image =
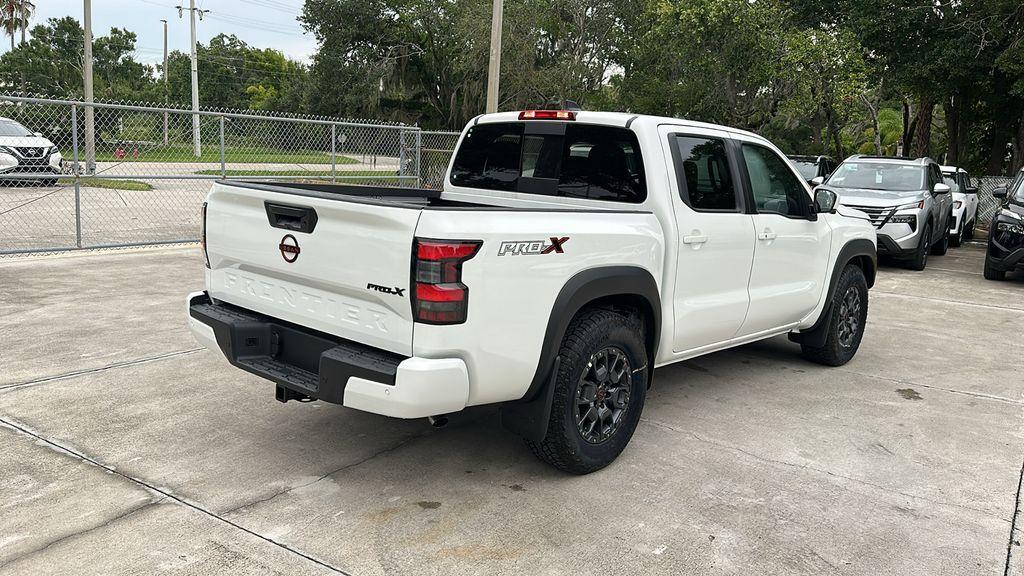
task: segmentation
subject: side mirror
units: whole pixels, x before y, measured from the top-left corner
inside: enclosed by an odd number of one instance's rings
[[[42,133],[38,132],[33,132],[33,136],[38,137],[42,137]]]
[[[813,187],[819,186],[820,185],[824,183],[825,179],[823,176],[817,176],[809,180],[809,184]]]
[[[936,183],[933,188],[933,193],[937,195],[948,194],[951,192],[950,186],[944,183]]]
[[[820,189],[815,190],[814,205],[817,213],[834,213],[838,200],[837,194],[832,190],[818,188]]]
[[[978,188],[973,186],[969,186],[965,188],[965,193],[968,194],[977,194],[978,192]]]
[[[1004,185],[1003,187],[998,187],[994,188],[992,192],[992,196],[996,198],[1005,199],[1007,195],[1007,189]]]

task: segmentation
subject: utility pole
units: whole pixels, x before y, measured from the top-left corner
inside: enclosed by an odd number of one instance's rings
[[[91,0],[84,0],[84,16],[83,20],[84,30],[83,71],[85,106],[85,152],[86,174],[95,174],[95,120],[93,104],[94,100],[93,85],[92,31],[91,10]]]
[[[168,62],[168,21],[162,18],[163,28],[163,78],[165,90],[165,108],[169,106]],[[169,119],[168,112],[163,112],[163,138],[164,146],[167,146],[169,141],[168,135]]]
[[[203,15],[210,11],[197,9],[195,5],[195,0],[189,0],[191,44],[191,77],[192,109],[194,113],[192,117],[193,123],[193,134],[194,154],[197,158],[201,156],[200,119],[198,114],[199,108],[198,78],[196,26],[196,14],[202,20]],[[181,18],[185,9],[182,5],[178,5],[179,18]]]
[[[486,101],[486,113],[496,112],[498,105],[502,35],[503,0],[493,0],[490,45],[489,55],[488,78]]]

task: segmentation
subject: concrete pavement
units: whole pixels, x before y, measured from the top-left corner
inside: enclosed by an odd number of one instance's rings
[[[1024,557],[1011,534],[1024,455],[1024,339],[1024,279],[993,283],[980,277],[982,247],[972,244],[931,260],[923,274],[885,266],[871,295],[868,330],[858,356],[847,367],[829,369],[807,363],[786,339],[774,339],[659,369],[634,440],[615,464],[587,477],[568,477],[538,463],[516,438],[501,430],[492,408],[471,409],[437,431],[418,421],[392,420],[325,404],[277,404],[270,384],[228,366],[216,353],[200,350],[185,330],[183,294],[202,286],[202,264],[195,248],[0,260],[0,574],[481,574],[1003,574],[1024,574]]]

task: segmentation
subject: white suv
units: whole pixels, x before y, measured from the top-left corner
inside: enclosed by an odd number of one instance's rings
[[[46,186],[55,186],[62,167],[62,155],[55,144],[40,134],[30,130],[12,119],[0,117],[0,183],[4,184],[18,182],[39,183]]]

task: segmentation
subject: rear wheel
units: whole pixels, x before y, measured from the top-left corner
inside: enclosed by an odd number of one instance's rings
[[[918,247],[913,257],[906,263],[910,269],[920,271],[925,269],[928,259],[930,251],[931,225],[929,222],[925,226],[920,239]]]
[[[947,253],[950,243],[950,233],[947,224],[947,226],[943,232],[941,240],[932,246],[931,250],[933,254],[939,256],[944,255]]]
[[[601,469],[615,460],[629,441],[639,421],[647,392],[648,371],[646,351],[640,322],[609,310],[591,309],[580,313],[571,323],[559,351],[561,361],[556,379],[547,434],[541,442],[526,441],[527,445],[538,458],[564,471],[576,474],[586,474]]]
[[[868,285],[862,269],[850,263],[842,272],[832,299],[826,339],[823,347],[814,347],[801,344],[801,350],[804,357],[813,362],[830,366],[840,366],[851,360],[859,348],[864,332],[868,307]]]
[[[969,240],[973,240],[975,235],[975,229],[976,219],[972,219],[969,223],[965,225],[962,235]]]

